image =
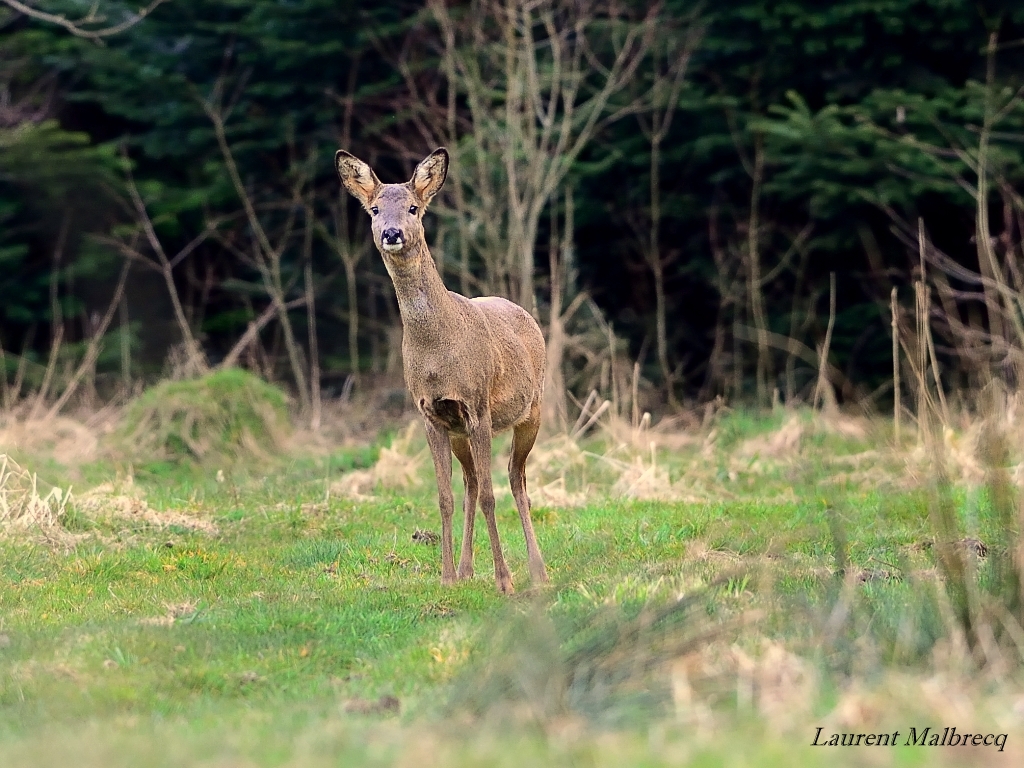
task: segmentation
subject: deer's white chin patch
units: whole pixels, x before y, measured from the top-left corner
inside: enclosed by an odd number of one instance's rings
[[[404,243],[400,243],[396,244],[382,244],[382,250],[389,252],[395,252],[400,251],[404,247]]]

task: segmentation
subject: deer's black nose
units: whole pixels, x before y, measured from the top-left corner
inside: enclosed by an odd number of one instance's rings
[[[401,244],[403,241],[402,233],[400,229],[394,228],[387,228],[382,233],[382,243],[386,245],[394,245]]]

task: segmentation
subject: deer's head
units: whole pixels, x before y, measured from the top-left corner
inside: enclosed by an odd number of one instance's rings
[[[449,157],[446,149],[440,147],[419,163],[408,182],[400,184],[382,184],[369,165],[343,150],[338,151],[335,158],[337,171],[344,186],[363,206],[371,216],[373,239],[388,264],[401,264],[404,260],[420,256],[424,235],[422,220],[426,207],[442,186],[447,176]]]

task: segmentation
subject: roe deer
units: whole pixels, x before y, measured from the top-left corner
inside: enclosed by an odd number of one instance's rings
[[[442,585],[473,576],[473,532],[477,496],[488,528],[498,591],[513,593],[513,581],[502,552],[495,518],[491,468],[492,433],[514,429],[509,469],[510,484],[525,535],[531,580],[546,583],[547,575],[530,517],[530,503],[526,488],[526,462],[539,430],[546,357],[544,337],[535,319],[521,307],[501,297],[468,298],[446,290],[424,240],[422,220],[425,209],[446,180],[449,160],[447,151],[441,147],[418,164],[409,183],[382,184],[367,164],[341,149],[336,154],[336,168],[344,186],[372,216],[372,233],[396,291],[403,327],[403,354],[405,381],[423,418],[435,469],[442,522]],[[462,466],[465,484],[464,529],[458,571],[454,568],[452,523],[454,504],[451,486],[453,451]]]

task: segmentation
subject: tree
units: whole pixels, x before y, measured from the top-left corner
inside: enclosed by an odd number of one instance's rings
[[[563,0],[535,0],[531,2],[476,0],[455,14],[441,0],[431,0],[430,8],[440,29],[442,68],[451,90],[467,101],[468,125],[463,133],[449,137],[456,148],[456,181],[463,186],[467,210],[458,213],[483,223],[484,239],[481,255],[488,266],[489,288],[507,295],[529,309],[534,309],[535,254],[541,220],[547,205],[565,183],[579,156],[605,126],[644,107],[642,99],[618,100],[644,60],[655,33],[660,5],[655,5],[640,19],[629,19],[623,7],[592,0],[580,3]]]

